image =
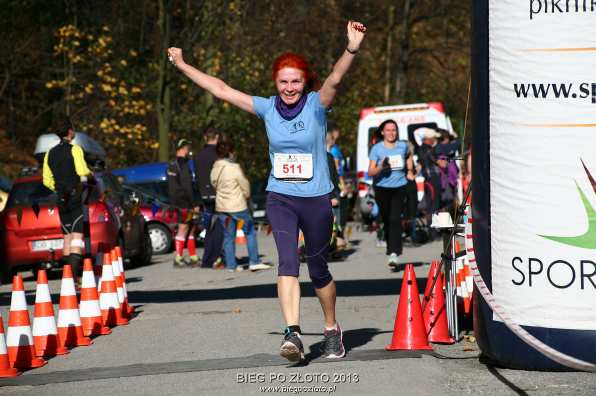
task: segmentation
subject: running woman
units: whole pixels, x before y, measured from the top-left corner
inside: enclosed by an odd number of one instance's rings
[[[269,153],[272,169],[268,182],[267,213],[273,231],[279,258],[277,288],[282,314],[287,324],[279,353],[290,361],[299,361],[305,358],[299,323],[300,295],[298,245],[298,229],[304,232],[309,273],[324,314],[324,357],[339,358],[345,356],[341,330],[335,318],[336,288],[325,259],[332,230],[332,215],[329,194],[333,188],[329,175],[325,143],[326,116],[344,76],[349,69],[364,37],[366,29],[362,23],[349,21],[347,25],[348,45],[319,91],[311,91],[316,85],[316,79],[305,59],[300,55],[289,53],[281,55],[274,61],[272,69],[278,95],[267,98],[252,96],[232,88],[220,79],[208,75],[185,63],[180,48],[169,48],[168,53],[173,64],[196,84],[216,97],[257,116],[264,121],[269,141]]]
[[[387,120],[380,124],[377,133],[383,136],[383,140],[372,147],[369,154],[369,165],[368,174],[372,177],[376,201],[379,207],[381,217],[384,224],[384,232],[387,246],[388,266],[395,266],[398,262],[398,258],[402,253],[402,234],[401,219],[407,191],[407,181],[415,178],[413,161],[406,142],[398,140],[398,127],[396,122],[392,120]]]

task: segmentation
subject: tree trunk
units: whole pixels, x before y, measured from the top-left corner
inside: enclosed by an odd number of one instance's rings
[[[391,93],[391,79],[392,57],[393,38],[395,27],[395,5],[391,4],[388,9],[387,32],[386,40],[385,59],[385,72],[384,95],[383,99],[385,105],[389,104],[390,97]]]
[[[144,47],[144,33],[146,17],[146,0],[143,0],[142,5],[141,19],[140,26],[140,31],[138,47],[138,52],[140,53],[143,51]]]
[[[407,73],[409,61],[410,39],[411,36],[410,31],[410,16],[411,10],[416,0],[404,0],[404,4],[401,37],[401,43],[398,64],[396,69],[395,84],[395,98],[398,103],[402,103],[406,98],[408,91]]]
[[[170,16],[167,7],[167,0],[159,0],[159,26],[161,41],[159,56],[159,68],[157,105],[156,106],[158,122],[159,161],[167,161],[170,156],[170,139],[169,134],[171,115],[171,99],[170,86],[168,78],[168,65],[167,48],[169,47],[170,29]]]

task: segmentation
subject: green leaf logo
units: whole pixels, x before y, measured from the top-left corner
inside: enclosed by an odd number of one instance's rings
[[[588,230],[583,235],[572,237],[563,237],[539,235],[545,238],[551,240],[567,245],[577,247],[588,249],[596,249],[596,212],[585,194],[576,182],[576,185],[587,215],[588,221]],[[590,181],[596,195],[596,182],[582,160],[582,164]]]

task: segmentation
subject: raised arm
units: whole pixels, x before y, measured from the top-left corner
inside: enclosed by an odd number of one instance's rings
[[[339,86],[346,72],[348,71],[364,37],[366,31],[366,27],[363,24],[358,22],[348,21],[347,28],[348,45],[339,59],[334,66],[332,71],[325,81],[320,91],[320,100],[322,105],[326,107],[330,107],[336,95]]]
[[[183,58],[181,49],[173,47],[168,49],[168,55],[172,64],[189,78],[197,85],[210,93],[216,97],[250,113],[255,114],[252,102],[252,97],[245,93],[232,88],[220,79],[207,74],[186,63]]]

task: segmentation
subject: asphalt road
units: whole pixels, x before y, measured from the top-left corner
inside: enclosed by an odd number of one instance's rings
[[[343,260],[329,263],[338,287],[338,319],[344,330],[344,341],[348,354],[346,359],[330,361],[321,360],[319,350],[322,337],[322,315],[304,266],[301,273],[302,291],[301,320],[308,363],[293,367],[276,355],[283,325],[276,297],[275,270],[233,273],[208,269],[172,269],[172,255],[156,257],[152,266],[127,270],[129,298],[139,313],[127,326],[115,328],[111,335],[96,338],[92,346],[73,349],[70,354],[51,359],[45,367],[29,371],[17,378],[0,380],[0,394],[47,395],[161,395],[166,394],[221,395],[244,394],[249,395],[280,394],[395,395],[401,394],[436,395],[488,394],[492,395],[531,394],[561,395],[596,394],[596,376],[584,373],[552,373],[516,371],[487,366],[478,360],[479,350],[475,343],[465,340],[450,346],[436,346],[433,352],[386,352],[383,347],[390,342],[403,271],[393,272],[386,266],[383,249],[376,248],[373,234],[356,231],[352,234],[353,249]],[[421,292],[428,272],[428,263],[439,256],[440,243],[432,243],[419,247],[406,247],[402,261],[415,263]],[[260,232],[259,247],[264,261],[275,263],[276,255],[272,237]],[[1,286],[0,291],[0,309],[6,328],[10,301],[10,286]],[[33,307],[35,284],[30,274],[25,272],[28,303]],[[58,303],[59,279],[49,282],[54,301]],[[239,247],[238,256],[246,256],[246,248]]]

